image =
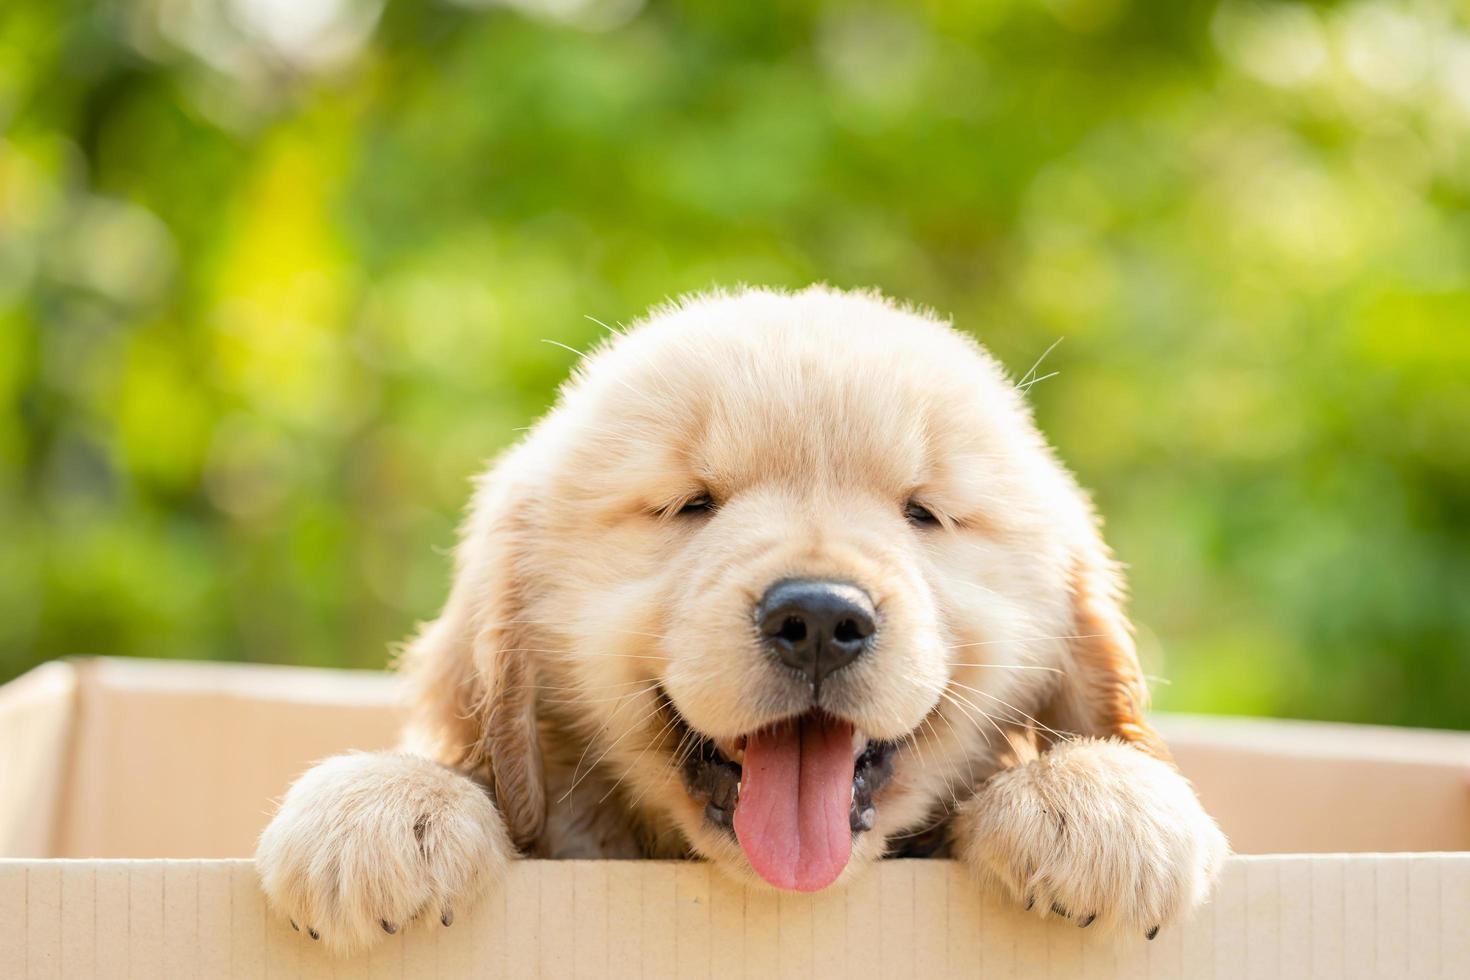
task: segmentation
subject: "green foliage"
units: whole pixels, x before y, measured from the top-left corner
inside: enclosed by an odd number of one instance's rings
[[[443,598],[454,528],[472,474],[544,408],[573,357],[544,338],[582,348],[602,332],[672,293],[729,283],[872,285],[939,310],[982,338],[1019,376],[1060,336],[1032,393],[1042,423],[1108,514],[1110,538],[1132,571],[1141,642],[1164,707],[1470,727],[1470,37],[1464,6],[1416,0],[1336,4],[1017,0],[970,4],[725,4],[580,0],[469,3],[281,0],[6,0],[0,21],[0,680],[49,657],[81,652],[372,666]]]

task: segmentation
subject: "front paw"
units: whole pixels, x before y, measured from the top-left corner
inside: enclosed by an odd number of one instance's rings
[[[1119,741],[1081,739],[1057,745],[1034,761],[994,775],[963,808],[956,823],[958,849],[977,871],[999,883],[1028,909],[1071,917],[1079,926],[1102,925],[1154,937],[1159,930],[1206,899],[1229,847],[1224,836],[1200,805],[1189,783],[1171,766]]]
[[[255,859],[262,886],[273,906],[290,919],[293,927],[339,951],[357,950],[425,913],[449,926],[456,910],[470,903],[488,878],[499,876],[513,851],[501,818],[485,791],[468,779],[423,758],[402,753],[349,754],[330,759],[309,770],[289,789],[276,816],[260,837]]]

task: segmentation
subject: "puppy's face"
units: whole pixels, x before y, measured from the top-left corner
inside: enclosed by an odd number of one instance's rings
[[[701,854],[781,887],[812,891],[835,881],[852,863],[880,855],[887,837],[923,826],[971,784],[1001,740],[1036,704],[1073,628],[1066,579],[1074,539],[1088,526],[1087,508],[1036,434],[1013,387],[974,345],[938,323],[867,298],[814,290],[794,296],[753,293],[703,300],[657,316],[591,358],[526,444],[517,474],[529,529],[518,557],[526,622],[535,624],[542,686],[593,742],[580,771],[598,759],[616,775],[626,799],[675,823]]]

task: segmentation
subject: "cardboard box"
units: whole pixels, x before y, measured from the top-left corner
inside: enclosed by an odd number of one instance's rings
[[[342,750],[392,745],[398,725],[392,677],[365,672],[101,659],[46,664],[0,691],[0,978],[98,976],[167,977],[833,976],[1136,977],[1470,977],[1470,853],[1470,820],[1470,735],[1350,726],[1160,716],[1158,725],[1240,854],[1230,860],[1213,901],[1189,922],[1146,942],[1039,920],[979,894],[962,868],[946,861],[886,861],[845,889],[806,896],[743,888],[695,862],[519,862],[504,883],[452,926],[417,923],[357,960],[333,959],[266,909],[247,856],[279,793],[311,761]]]

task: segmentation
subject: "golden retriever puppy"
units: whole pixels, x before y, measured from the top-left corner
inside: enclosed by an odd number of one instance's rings
[[[462,537],[449,601],[403,658],[414,711],[403,752],[339,756],[312,769],[291,788],[258,845],[258,871],[271,902],[316,940],[351,950],[426,913],[446,924],[518,854],[546,857],[705,857],[733,875],[807,891],[843,882],[883,855],[954,854],[1034,912],[1151,936],[1204,898],[1228,848],[1143,716],[1148,696],[1120,604],[1121,582],[1085,496],[1036,430],[1021,393],[979,346],[933,318],[866,295],[817,287],[795,294],[753,290],[699,296],[659,310],[584,360],[552,411],[480,481]]]

